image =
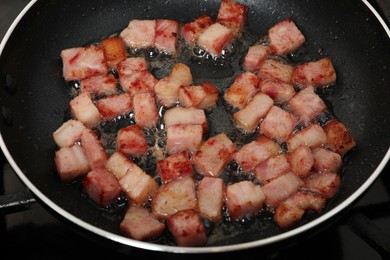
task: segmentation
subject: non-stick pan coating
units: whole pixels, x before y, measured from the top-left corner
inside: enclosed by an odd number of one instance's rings
[[[1,110],[0,129],[5,145],[13,159],[18,173],[38,197],[61,214],[66,212],[65,218],[82,220],[76,223],[89,230],[96,228],[118,235],[121,215],[101,210],[81,195],[79,186],[61,184],[56,172],[53,158],[56,147],[51,135],[69,115],[68,105],[71,98],[62,78],[62,64],[59,55],[62,49],[81,46],[97,41],[126,27],[130,19],[147,19],[168,18],[187,23],[205,13],[216,16],[220,1],[188,1],[184,0],[152,1],[138,0],[102,1],[36,1],[15,28],[5,46],[0,59],[1,84],[0,93]],[[390,44],[389,35],[363,1],[323,1],[247,0],[242,2],[249,6],[247,30],[262,37],[272,25],[285,18],[292,17],[306,37],[305,55],[315,58],[328,55],[332,58],[338,77],[336,86],[326,94],[325,102],[333,112],[348,128],[357,142],[357,147],[347,156],[342,174],[342,189],[328,205],[324,214],[334,209],[349,198],[369,179],[380,164],[376,174],[388,159],[390,132]],[[254,228],[240,227],[232,233],[221,233],[218,237],[211,239],[208,246],[216,246],[238,244],[270,238],[283,232],[271,221],[263,223],[257,223]],[[219,82],[224,74],[232,79],[232,74],[227,73],[229,67],[217,67],[214,72],[199,65],[193,66],[193,79],[202,82],[207,80]],[[119,241],[134,246],[162,250],[157,247],[148,247],[146,243],[129,240]],[[255,242],[247,247],[263,245]],[[114,234],[112,239],[118,240]]]

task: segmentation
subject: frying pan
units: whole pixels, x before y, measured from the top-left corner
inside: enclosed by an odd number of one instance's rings
[[[250,0],[240,1],[249,7],[246,32],[253,35],[264,36],[272,25],[285,18],[292,17],[308,40],[302,50],[294,58],[298,62],[330,55],[339,76],[335,87],[323,94],[324,100],[334,115],[347,126],[357,142],[357,147],[346,156],[343,169],[341,189],[321,214],[306,217],[301,224],[288,230],[281,230],[269,219],[255,220],[251,223],[220,227],[210,236],[207,246],[194,248],[177,247],[168,239],[146,242],[132,240],[121,235],[119,229],[122,209],[101,210],[81,195],[80,188],[77,184],[61,184],[56,172],[53,158],[56,147],[50,135],[69,117],[68,105],[71,97],[61,75],[62,65],[59,55],[64,48],[84,46],[98,41],[125,28],[131,19],[147,19],[168,18],[187,23],[205,13],[216,16],[220,2],[216,0],[200,0],[194,1],[178,0],[156,1],[149,0],[87,1],[68,0],[64,1],[31,1],[14,22],[0,45],[0,71],[2,79],[0,91],[1,113],[0,123],[1,137],[0,142],[2,150],[19,177],[50,212],[61,217],[65,221],[95,236],[125,247],[176,253],[201,253],[224,252],[269,246],[315,230],[344,213],[375,180],[390,158],[390,101],[390,32],[381,18],[367,1],[350,0],[330,1],[320,1]],[[221,88],[226,88],[240,70],[239,65],[227,62],[218,66],[212,64],[193,62],[190,66],[195,81],[200,82],[210,81]],[[222,112],[217,108],[210,120],[217,131],[230,131]],[[246,46],[242,46],[236,55],[242,55]]]

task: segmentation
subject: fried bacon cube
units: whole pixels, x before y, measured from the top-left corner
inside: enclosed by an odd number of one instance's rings
[[[158,188],[158,185],[156,181],[135,164],[133,164],[132,167],[128,168],[125,175],[119,179],[119,183],[122,189],[126,194],[130,202],[136,205],[141,205],[147,201],[155,192]]]
[[[289,153],[288,157],[292,172],[301,178],[306,177],[310,174],[314,164],[314,156],[312,151],[311,148],[305,145],[300,145],[295,149],[291,152]]]
[[[166,149],[168,154],[174,154],[183,151],[187,151],[192,154],[196,152],[200,147],[202,142],[203,134],[203,128],[201,125],[191,124],[177,124],[179,125],[174,125],[167,127],[166,132],[167,132],[166,143]]]
[[[156,48],[160,50],[170,54],[174,54],[176,51],[176,47],[179,30],[179,26],[178,22],[174,20],[159,19],[157,20],[156,21],[155,42],[155,44]]]
[[[177,212],[188,209],[195,209],[197,205],[197,202],[195,190],[195,180],[191,177],[187,176],[181,178],[175,179],[167,183],[162,185],[156,192],[153,197],[152,204],[152,211],[155,216],[159,219],[166,219]]]
[[[134,117],[136,124],[137,124],[142,128],[151,128],[158,125],[157,124],[159,115],[158,112],[155,99],[153,93],[149,92],[146,92],[142,93],[138,93],[134,95],[133,100],[133,105]]]
[[[208,15],[205,14],[190,22],[186,23],[182,26],[181,33],[181,35],[184,39],[190,46],[194,46],[196,43],[200,34],[204,31],[210,26],[214,23],[213,19]]]
[[[261,136],[256,140],[251,142],[244,145],[235,153],[233,157],[243,170],[247,172],[253,170],[255,167],[269,158],[274,156],[278,154],[281,150],[280,146],[275,142],[269,138],[265,136]]]
[[[231,43],[233,39],[233,35],[230,29],[224,26],[219,23],[214,23],[199,35],[198,40],[198,45],[203,49],[210,53],[212,55],[216,57],[221,55],[223,50]]]
[[[288,173],[291,169],[291,168],[286,155],[284,154],[280,154],[269,158],[263,162],[256,166],[254,170],[256,178],[260,181],[265,184],[282,175]]]
[[[240,110],[233,114],[233,118],[237,126],[241,129],[245,131],[250,132],[254,131],[259,124],[261,119],[265,117],[275,102],[267,95],[259,92],[252,98],[244,108]]]
[[[66,49],[62,50],[60,55],[62,59],[63,65],[63,76],[66,81],[79,80],[89,77],[108,73],[108,69],[106,64],[106,60],[104,56],[103,48],[101,47],[91,45],[87,47],[79,47]]]
[[[131,238],[138,240],[145,240],[153,238],[160,236],[163,232],[165,228],[165,224],[156,219],[147,209],[139,206],[130,206],[127,210],[120,224],[120,229],[122,233]]]
[[[292,77],[294,69],[294,67],[293,66],[274,59],[266,59],[261,66],[258,72],[259,79],[263,81],[268,79],[280,81],[284,83],[291,83],[292,81]]]
[[[81,137],[81,143],[83,147],[89,164],[92,170],[93,169],[101,167],[105,167],[104,166],[108,158],[108,156],[97,135],[93,130],[87,128],[83,130]]]
[[[228,28],[232,31],[233,37],[238,37],[240,36],[245,25],[247,19],[248,7],[242,4],[228,0],[222,0],[218,13],[217,18],[217,22],[223,25]]]
[[[86,175],[82,181],[82,186],[88,197],[90,199],[96,203],[99,207],[105,207],[109,205],[114,203],[119,196],[121,191],[121,188],[116,177],[109,172],[105,167],[99,167],[101,168],[96,168],[92,170]]]
[[[93,128],[98,126],[101,121],[101,116],[99,111],[95,105],[94,104],[89,94],[85,92],[79,95],[71,100],[69,105],[70,107],[71,113],[74,118],[81,122],[86,126],[90,128]]]
[[[262,186],[262,189],[265,195],[265,200],[268,207],[273,208],[277,207],[281,203],[295,193],[304,183],[301,179],[294,174],[290,172],[283,175]]]
[[[224,98],[226,102],[235,108],[241,109],[246,106],[249,101],[259,90],[259,78],[254,74],[250,72],[245,72],[238,75],[235,79],[233,83],[224,94]]]
[[[190,160],[189,153],[186,151],[182,151],[175,154],[173,154],[165,158],[158,161],[157,164],[157,171],[160,178],[163,183],[166,183],[174,179],[185,176],[194,176],[193,167]]]
[[[296,93],[296,92],[292,84],[282,82],[277,80],[268,79],[261,82],[260,85],[261,92],[268,95],[273,99],[275,103],[283,104],[286,103],[291,100],[291,99]]]
[[[78,178],[80,178],[86,175],[90,169],[90,167],[84,150],[79,144],[75,144],[69,147],[64,147],[55,152],[55,163],[57,171],[62,182],[70,182]]]
[[[180,246],[194,247],[195,246],[201,246],[206,244],[207,240],[206,232],[202,221],[200,217],[196,211],[192,209],[188,209],[186,210],[178,211],[178,212],[168,217],[167,221],[167,225],[169,230],[172,234],[174,238],[177,245]]]
[[[261,186],[257,185],[250,181],[242,181],[229,185],[226,189],[226,195],[225,202],[230,215],[233,220],[236,220],[242,218],[250,217],[258,213],[263,206],[265,201],[265,196],[263,192]]]
[[[129,125],[129,126],[122,128],[118,131],[116,140],[117,142],[117,150],[123,153],[128,156],[140,156],[144,154],[148,151],[148,145],[146,141],[145,135],[143,131],[140,126],[136,125]]]
[[[87,92],[92,96],[108,96],[114,94],[117,90],[116,85],[116,81],[115,77],[111,74],[105,74],[103,75],[91,76],[80,81],[80,93]]]
[[[193,86],[183,86],[179,89],[178,98],[181,106],[186,107],[195,107],[201,109],[205,109],[213,107],[217,104],[218,98],[218,91],[216,87],[212,84],[207,82],[197,86],[191,85]]]
[[[80,141],[83,130],[86,128],[80,121],[72,119],[70,119],[64,123],[57,129],[53,132],[52,136],[56,144],[60,147],[68,147],[72,146],[75,142]]]
[[[305,41],[305,37],[290,17],[284,20],[279,22],[269,29],[268,34],[270,45],[271,51],[277,55],[282,56],[292,52],[299,48]]]
[[[210,138],[202,144],[199,150],[195,154],[192,159],[197,172],[205,176],[209,176],[218,177],[222,172],[224,168],[232,159],[234,154],[237,150],[235,145],[228,137],[224,132]]]
[[[327,108],[323,100],[314,92],[314,88],[312,86],[308,86],[298,92],[288,103],[288,107],[291,112],[298,117],[299,117],[299,121],[306,125],[307,125],[323,112],[326,111]]]
[[[269,46],[262,45],[258,44],[259,45],[254,45],[249,47],[247,53],[244,58],[244,62],[243,66],[244,70],[249,72],[256,73],[257,73],[263,62],[268,58],[269,52]]]
[[[118,117],[119,116],[124,115],[130,112],[133,108],[133,104],[131,96],[129,93],[122,93],[124,94],[113,95],[100,99],[96,102],[96,106],[98,109],[101,116],[102,120],[110,120]]]
[[[206,176],[199,182],[197,191],[198,201],[198,209],[200,214],[214,222],[219,222],[222,218],[222,211],[224,196],[224,182],[221,178],[209,177]]]
[[[346,154],[347,152],[356,146],[356,143],[353,137],[344,124],[339,121],[340,120],[334,119],[330,119],[324,126],[324,130],[326,134],[328,142],[328,146],[335,152],[339,153],[342,156]]]
[[[297,85],[320,87],[328,86],[336,82],[336,72],[333,66],[331,59],[328,57],[312,62],[307,62],[303,64],[296,66],[293,73],[292,78],[293,83]]]
[[[288,149],[290,152],[292,151],[301,145],[306,145],[311,148],[312,148],[320,146],[324,146],[327,142],[327,137],[325,132],[321,126],[316,123],[311,125],[296,133],[289,138],[287,142]]]
[[[139,20],[135,19],[130,21],[128,25],[120,34],[120,36],[124,41],[128,47],[133,48],[140,48],[153,47],[155,44],[155,40],[156,20]]]
[[[126,48],[125,43],[122,38],[118,37],[112,37],[104,39],[100,43],[100,44],[103,48],[104,54],[107,64],[110,69],[116,69],[118,63],[126,59]]]
[[[284,110],[277,106],[272,106],[268,113],[263,120],[260,125],[260,133],[266,136],[275,140],[279,143],[285,142],[292,134],[298,122],[298,118],[297,118],[292,114]]]
[[[135,163],[128,159],[128,157],[121,152],[117,151],[110,155],[106,163],[105,167],[118,179],[120,179],[126,175],[128,169],[131,168],[138,168],[141,172],[141,170]]]

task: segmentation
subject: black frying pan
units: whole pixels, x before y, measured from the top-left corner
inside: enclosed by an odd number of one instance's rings
[[[0,144],[7,158],[19,176],[43,204],[69,222],[95,235],[125,246],[168,252],[183,252],[190,253],[219,252],[271,245],[311,231],[336,217],[352,204],[374,181],[389,159],[390,131],[390,87],[390,31],[366,1],[351,0],[333,1],[314,1],[256,0],[239,1],[249,6],[247,29],[250,34],[261,36],[266,35],[268,28],[284,18],[292,17],[307,38],[304,48],[294,59],[298,62],[327,55],[331,56],[338,74],[337,85],[323,97],[331,110],[348,128],[357,142],[357,148],[350,152],[345,160],[342,176],[342,189],[330,202],[322,214],[309,216],[299,226],[283,232],[271,221],[256,221],[249,225],[221,228],[210,238],[207,246],[199,248],[178,248],[167,238],[150,243],[131,240],[120,235],[119,228],[121,213],[102,211],[80,194],[80,186],[61,184],[55,169],[53,157],[56,148],[51,135],[69,116],[68,104],[71,98],[61,76],[62,64],[59,55],[62,49],[90,44],[125,28],[131,19],[145,19],[168,18],[187,23],[205,13],[216,16],[220,1],[215,0],[201,1],[174,0],[164,1],[127,0],[119,1],[32,1],[24,11],[18,23],[14,23],[1,45],[0,70],[2,79],[0,91],[1,113],[0,123],[1,137]],[[194,80],[199,82],[210,81],[223,89],[237,73],[238,63],[221,65],[191,63]],[[216,116],[212,122],[223,130],[226,123]],[[237,54],[241,55],[245,50],[244,45]]]

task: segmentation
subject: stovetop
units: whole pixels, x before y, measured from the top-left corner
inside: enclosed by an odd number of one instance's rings
[[[2,259],[25,257],[44,259],[67,259],[75,256],[79,257],[81,253],[86,253],[91,257],[129,257],[145,259],[149,259],[156,256],[160,258],[194,258],[199,256],[161,254],[157,252],[152,252],[140,250],[123,250],[93,239],[63,223],[46,208],[39,203],[32,201],[28,195],[28,190],[16,175],[1,152],[0,157],[0,170],[3,180],[0,179],[0,194],[12,194],[9,196],[19,196],[19,205],[9,207],[15,212],[4,212],[0,210],[0,254]],[[263,258],[279,260],[296,259],[331,259],[335,260],[356,259],[390,259],[390,165],[388,164],[378,178],[362,197],[355,203],[350,211],[339,219],[328,228],[308,239],[281,250],[264,255],[257,248],[228,254],[229,258],[238,257],[244,257],[248,259],[256,259]],[[6,31],[17,15],[29,1],[25,0],[1,0],[0,5],[0,40],[4,35]],[[375,6],[390,21],[390,0],[376,0]],[[22,199],[27,193],[26,200]]]

